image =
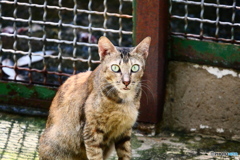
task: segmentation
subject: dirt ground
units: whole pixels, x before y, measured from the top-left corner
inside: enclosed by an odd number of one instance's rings
[[[178,132],[162,131],[159,135],[155,136],[144,136],[135,130],[132,136],[132,140],[133,156],[132,160],[183,160],[192,159],[201,160],[201,159],[208,160],[236,160],[240,159],[240,156],[236,156],[240,153],[240,143],[233,141],[226,141],[223,137],[200,135],[194,135],[186,134]],[[45,126],[46,118],[25,116],[9,114],[0,112],[0,160],[31,160],[38,159],[38,155],[37,151],[38,145],[38,140]],[[118,160],[115,153],[108,160]],[[213,154],[217,154],[214,157]]]

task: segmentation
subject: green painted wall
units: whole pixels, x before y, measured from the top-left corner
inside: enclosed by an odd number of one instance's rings
[[[203,64],[216,65],[222,67],[227,67],[231,68],[240,69],[240,46],[238,45],[223,43],[210,42],[204,41],[190,40],[174,37],[172,37],[170,41],[169,47],[168,58],[171,60],[186,61]]]
[[[50,106],[51,102],[55,95],[57,90],[57,88],[50,87],[46,86],[36,85],[31,85],[22,83],[8,82],[4,81],[0,81],[0,103],[2,104],[6,104],[22,106],[29,107],[40,108],[48,110]]]

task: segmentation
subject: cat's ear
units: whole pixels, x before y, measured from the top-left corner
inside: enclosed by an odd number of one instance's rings
[[[116,48],[115,47],[110,41],[107,37],[103,36],[101,37],[100,38],[98,42],[98,50],[101,62],[105,57],[106,55],[116,52]]]
[[[134,54],[139,54],[143,56],[145,60],[147,57],[148,57],[150,44],[151,42],[151,37],[147,37],[145,38],[136,46],[132,52]]]

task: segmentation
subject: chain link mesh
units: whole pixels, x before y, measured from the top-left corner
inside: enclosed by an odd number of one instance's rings
[[[192,39],[204,40],[208,40],[218,42],[238,44],[240,43],[240,1],[234,0],[230,0],[226,1],[222,0],[170,0],[170,5],[169,10],[171,21],[171,33],[173,36],[177,36]]]
[[[99,37],[103,35],[108,37],[115,45],[122,46],[120,45],[128,46],[132,45],[132,1],[126,0],[114,0],[110,1],[105,0],[101,1],[95,0],[83,1],[72,0],[67,2],[60,0],[0,0],[0,17],[2,22],[0,26],[0,37],[1,63],[2,72],[1,77],[2,80],[20,81],[33,84],[54,85],[58,86],[68,77],[74,74],[88,70],[92,70],[98,65],[99,61],[97,50],[97,41]]]

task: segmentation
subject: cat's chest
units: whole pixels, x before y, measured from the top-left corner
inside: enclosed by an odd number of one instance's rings
[[[122,134],[124,132],[132,127],[136,121],[136,120],[138,116],[138,110],[135,108],[131,106],[122,106],[117,109],[110,112],[106,115],[106,120],[104,123],[106,132],[108,133],[110,139],[111,138],[116,138]]]
[[[108,140],[112,140],[115,139],[121,135],[126,131],[132,128],[132,127],[136,121],[138,114],[139,103],[134,101],[131,102],[117,103],[106,97],[102,97],[98,95],[94,96],[95,95],[90,95],[90,96],[86,103],[85,104],[85,111],[86,113],[87,121],[96,122],[91,124],[93,124],[98,125],[95,127],[99,128],[104,131]]]

